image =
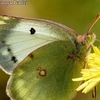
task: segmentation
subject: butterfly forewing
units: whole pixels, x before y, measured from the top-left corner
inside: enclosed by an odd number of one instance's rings
[[[29,54],[33,51],[47,44],[52,43],[52,42],[61,40],[64,41],[71,41],[74,46],[74,42],[77,41],[76,37],[76,33],[71,29],[62,25],[53,22],[41,20],[35,19],[23,19],[11,17],[3,16],[1,16],[0,19],[0,64],[1,69],[3,69],[6,73],[11,74],[12,74],[14,68]]]

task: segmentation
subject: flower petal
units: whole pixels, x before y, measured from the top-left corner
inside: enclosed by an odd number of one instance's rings
[[[87,59],[88,57],[87,66],[89,66],[85,68],[87,69],[82,69],[81,71],[82,77],[71,79],[74,81],[86,81],[84,83],[79,86],[76,90],[79,91],[83,89],[82,93],[86,93],[93,89],[100,81],[100,50],[95,46],[93,47],[94,53],[92,53],[88,54]]]
[[[98,54],[100,57],[100,50],[95,46],[94,45],[93,49],[97,56]]]
[[[86,93],[93,89],[100,81],[100,80],[98,81],[97,81],[93,79],[91,79],[92,82],[89,82],[89,83],[84,89],[82,92],[82,93]],[[91,80],[89,80],[89,81],[90,81]]]

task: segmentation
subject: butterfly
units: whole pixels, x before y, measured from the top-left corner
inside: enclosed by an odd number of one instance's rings
[[[93,25],[93,23],[86,34],[82,35],[78,35],[75,31],[68,27],[58,23],[46,20],[40,19],[29,19],[16,17],[6,16],[2,16],[1,14],[0,19],[0,68],[8,74],[11,75],[9,80],[7,84],[7,88],[6,90],[7,94],[11,99],[12,100],[71,100],[75,94],[75,90],[79,84],[78,82],[72,82],[72,78],[74,77],[78,77],[80,75],[80,71],[86,64],[86,60],[85,60],[88,53],[90,52],[91,46],[94,42],[96,38],[96,36],[93,32],[91,35],[90,31]]]

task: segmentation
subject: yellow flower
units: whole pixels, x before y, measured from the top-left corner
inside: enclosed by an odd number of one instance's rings
[[[81,71],[82,77],[78,78],[71,79],[74,81],[85,81],[75,90],[79,91],[83,89],[82,93],[86,93],[93,89],[100,81],[100,50],[95,46],[93,47],[94,53],[90,53],[88,56],[88,64],[87,62],[88,68],[86,69],[82,69]]]

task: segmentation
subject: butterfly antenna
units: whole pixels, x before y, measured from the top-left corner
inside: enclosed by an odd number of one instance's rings
[[[98,14],[97,15],[95,19],[91,25],[90,26],[87,32],[87,34],[90,34],[90,32],[92,28],[95,24],[100,18],[100,13]]]
[[[92,91],[92,96],[94,99],[95,100],[96,100],[96,87],[94,87],[94,89]]]

